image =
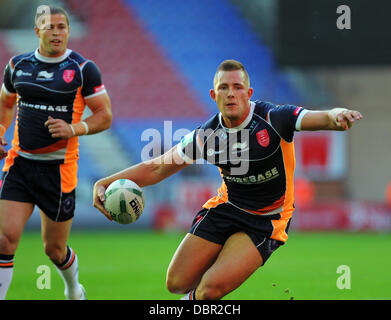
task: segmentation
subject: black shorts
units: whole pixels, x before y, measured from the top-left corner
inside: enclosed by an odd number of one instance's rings
[[[270,256],[280,245],[284,244],[284,242],[270,238],[272,234],[273,230],[272,220],[281,218],[279,214],[265,217],[257,215],[253,215],[242,211],[227,203],[224,203],[210,209],[203,209],[197,214],[189,231],[189,233],[193,234],[212,242],[223,245],[228,238],[233,234],[239,232],[244,232],[249,236],[260,253],[264,264]],[[286,231],[288,231],[289,223]]]
[[[1,182],[0,199],[31,203],[37,205],[52,221],[65,221],[73,218],[75,209],[75,189],[68,193],[62,192],[62,179],[61,175],[60,164],[47,164],[26,159],[19,156],[14,159],[14,162],[7,171],[3,172]]]

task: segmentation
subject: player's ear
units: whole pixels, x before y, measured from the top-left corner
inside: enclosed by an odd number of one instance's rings
[[[253,88],[249,88],[248,91],[248,97],[250,100],[254,92]]]
[[[39,29],[36,25],[34,28],[35,33],[39,39]]]
[[[213,101],[214,100],[215,102],[216,98],[216,94],[214,90],[215,89],[210,89],[210,95]]]

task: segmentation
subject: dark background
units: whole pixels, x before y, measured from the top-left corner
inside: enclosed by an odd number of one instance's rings
[[[366,0],[301,0],[297,1],[287,0],[279,0],[278,14],[279,24],[277,50],[277,60],[280,66],[317,66],[321,67],[347,65],[391,65],[391,1],[381,0],[370,1]],[[340,4],[350,6],[351,16],[351,29],[338,30],[336,23],[337,19],[342,15],[337,13],[337,8]]]

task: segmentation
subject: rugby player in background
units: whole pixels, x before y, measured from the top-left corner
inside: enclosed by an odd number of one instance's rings
[[[15,253],[25,225],[32,213],[35,205],[39,207],[41,215],[42,238],[45,252],[54,264],[64,281],[66,299],[86,300],[85,288],[78,281],[78,258],[74,250],[67,245],[75,208],[75,190],[77,183],[78,136],[97,133],[107,129],[111,126],[112,117],[110,100],[101,79],[101,74],[95,63],[67,48],[68,39],[70,31],[68,15],[64,9],[53,6],[39,6],[35,19],[35,32],[39,40],[39,46],[35,51],[12,57],[5,69],[0,102],[0,159],[6,157],[1,181],[0,198],[0,299],[5,299],[12,278]],[[16,104],[17,111],[12,148],[7,152],[5,148],[6,142],[3,136],[13,120]],[[92,111],[92,115],[81,121],[85,105]]]
[[[114,181],[121,178],[130,179],[142,187],[155,184],[191,164],[200,160],[206,160],[219,168],[223,181],[217,195],[205,203],[197,214],[189,231],[179,246],[168,268],[166,282],[168,290],[173,293],[186,294],[182,299],[220,299],[238,287],[252,274],[265,263],[272,253],[288,239],[288,230],[294,207],[293,179],[295,163],[293,137],[295,131],[308,130],[348,130],[354,122],[362,118],[360,112],[338,107],[327,111],[311,111],[298,106],[288,105],[278,106],[268,102],[250,100],[253,94],[248,74],[242,64],[233,60],[225,60],[218,68],[214,78],[214,88],[210,90],[210,96],[215,101],[220,112],[182,139],[180,143],[164,154],[157,158],[137,164],[96,182],[94,189],[94,206],[111,220],[110,214],[104,209],[105,189]]]

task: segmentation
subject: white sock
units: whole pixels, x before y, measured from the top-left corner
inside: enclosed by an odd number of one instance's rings
[[[13,273],[14,257],[13,255],[6,255],[0,254],[0,300],[5,300],[8,289],[11,282]]]
[[[69,247],[68,249],[67,257],[64,262],[60,265],[56,265],[57,270],[64,282],[65,288],[65,293],[67,297],[71,299],[79,297],[81,288],[78,278],[78,258],[75,252]]]
[[[180,299],[181,300],[196,300],[195,297],[195,293],[196,289],[192,289],[194,290],[189,291],[185,296]]]

